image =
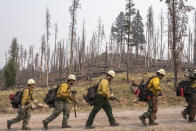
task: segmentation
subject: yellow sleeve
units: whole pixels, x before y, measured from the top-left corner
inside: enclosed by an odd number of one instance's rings
[[[60,93],[59,91],[60,98],[65,99],[66,99],[70,98],[71,94],[72,93],[68,92],[68,85],[66,84],[62,84],[60,88]]]
[[[196,88],[196,80],[194,80],[191,85],[192,88]]]
[[[157,91],[161,91],[163,89],[161,88],[160,87],[160,79],[157,77],[154,78],[152,84],[153,82],[153,86]]]
[[[102,88],[101,87],[100,95],[101,93],[104,97],[109,98],[110,96],[110,90],[108,85],[108,81],[104,79],[105,80],[100,81],[102,82],[100,83]]]
[[[29,89],[25,89],[23,92],[22,101],[22,105],[25,105],[28,101],[29,93]]]

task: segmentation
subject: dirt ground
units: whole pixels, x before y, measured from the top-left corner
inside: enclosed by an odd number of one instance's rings
[[[99,112],[96,117],[94,123],[95,129],[92,129],[92,131],[196,131],[196,123],[189,123],[185,120],[182,118],[180,114],[183,109],[183,107],[171,107],[167,108],[159,108],[157,116],[157,121],[161,124],[157,126],[152,126],[146,127],[142,126],[142,125],[138,119],[138,118],[146,109],[123,110],[117,109],[114,110],[113,113],[116,119],[120,124],[120,126],[118,127],[110,127],[105,113],[103,111]],[[59,128],[61,127],[62,113],[59,117],[49,124],[49,130],[58,131],[64,130],[69,131],[81,131],[86,130],[84,127],[86,121],[89,114],[89,112],[85,113],[77,113],[78,117],[76,118],[75,118],[73,113],[71,113],[69,123],[69,125],[73,125],[71,129],[63,129]],[[32,116],[29,125],[30,126],[32,130],[39,131],[43,130],[42,120],[46,118],[49,114],[50,113],[42,114],[33,114],[32,112]],[[0,131],[8,130],[6,128],[6,121],[11,118],[15,117],[16,114],[1,114],[0,117]],[[16,124],[12,125],[12,130],[20,130],[21,128],[21,122]]]

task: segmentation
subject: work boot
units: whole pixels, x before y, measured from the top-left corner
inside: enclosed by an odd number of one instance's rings
[[[146,124],[146,120],[144,116],[140,116],[139,118],[144,126],[148,125]]]
[[[119,126],[119,123],[113,123],[115,124],[110,124],[111,127],[118,126]]]
[[[94,129],[96,127],[92,126],[85,126],[86,129]]]
[[[29,127],[22,127],[22,130],[31,130],[31,128]]]
[[[62,128],[71,128],[73,126],[67,125],[63,125]]]
[[[44,129],[47,130],[48,128],[48,123],[47,123],[43,121],[42,121]]]
[[[196,120],[192,119],[194,118],[189,117],[188,120],[188,122],[196,122]]]
[[[7,129],[11,129],[11,124],[8,119],[7,124]]]
[[[155,120],[150,120],[149,125],[151,126],[155,125],[159,125],[160,124],[154,121]]]
[[[187,113],[184,111],[183,110],[181,114],[184,119],[187,120]]]

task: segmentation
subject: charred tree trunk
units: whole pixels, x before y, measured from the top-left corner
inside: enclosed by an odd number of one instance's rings
[[[194,38],[194,53],[193,57],[194,61],[194,65],[196,65],[196,10],[195,13],[195,25]]]
[[[178,67],[177,62],[176,47],[176,22],[175,24],[176,19],[175,4],[175,0],[173,0],[173,6],[172,4],[173,8],[173,15],[172,20],[173,18],[172,23],[173,40],[172,52],[173,54],[173,63],[174,77],[174,90],[176,90],[177,86],[177,71]]]

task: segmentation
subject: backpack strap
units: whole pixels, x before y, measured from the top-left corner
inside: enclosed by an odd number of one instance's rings
[[[154,76],[150,77],[146,83],[147,89],[150,82],[153,78],[157,77],[158,76]],[[151,86],[151,88],[152,88],[152,87]]]
[[[96,92],[97,92],[99,85],[103,79],[102,79],[97,83],[96,88]],[[100,91],[102,91],[101,89]]]

